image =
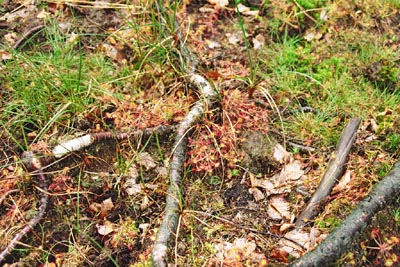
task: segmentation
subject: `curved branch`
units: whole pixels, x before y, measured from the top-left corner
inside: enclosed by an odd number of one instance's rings
[[[89,134],[63,142],[53,148],[52,152],[46,158],[42,158],[43,162],[49,163],[56,158],[60,158],[70,153],[87,147],[96,142],[107,139],[113,139],[120,140],[135,136],[149,136],[155,134],[165,134],[175,130],[176,126],[172,125],[167,126],[161,125],[156,127],[143,130],[139,130],[128,132],[115,133],[111,132],[104,132]],[[27,151],[22,154],[22,160],[29,170],[38,178],[38,182],[41,193],[41,197],[39,211],[37,215],[29,221],[27,225],[20,230],[0,254],[0,265],[4,261],[7,256],[13,251],[23,237],[25,236],[41,221],[45,214],[48,203],[49,196],[48,195],[46,176],[44,174],[44,169],[49,166],[43,166],[40,156],[31,151]]]
[[[40,161],[36,155],[32,152],[25,152],[23,155],[23,160],[27,162],[27,166],[29,164],[34,171],[37,178],[41,193],[40,205],[38,214],[29,221],[27,225],[22,228],[14,237],[6,247],[0,254],[0,264],[2,264],[7,256],[10,254],[23,237],[25,236],[41,221],[45,214],[48,203],[49,197],[47,193],[47,183],[46,178],[43,172],[43,167]]]
[[[365,199],[361,201],[348,217],[324,240],[314,249],[292,263],[288,266],[295,267],[309,267],[326,266],[341,257],[341,255],[349,249],[353,241],[364,229],[373,216],[379,211],[386,207],[392,200],[400,194],[400,162],[397,162],[391,171],[385,178],[375,185],[372,191]]]
[[[168,244],[171,235],[176,233],[180,210],[181,190],[180,192],[181,182],[181,174],[186,152],[187,142],[187,132],[198,120],[203,114],[206,108],[210,106],[213,99],[215,99],[217,94],[212,88],[210,84],[203,76],[196,74],[191,74],[188,81],[197,87],[202,97],[202,101],[197,102],[181,122],[175,139],[175,150],[174,150],[170,167],[170,184],[167,193],[165,212],[162,222],[158,231],[152,253],[153,264],[158,267],[167,266],[168,257],[167,256]]]

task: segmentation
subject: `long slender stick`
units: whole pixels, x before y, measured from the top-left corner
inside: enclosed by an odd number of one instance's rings
[[[17,245],[23,237],[33,230],[34,227],[41,221],[45,214],[48,203],[49,197],[47,193],[47,183],[46,178],[43,172],[43,167],[38,157],[31,152],[27,152],[24,156],[25,158],[24,160],[29,162],[33,169],[38,180],[38,183],[41,190],[41,196],[39,210],[38,214],[27,223],[27,225],[22,228],[14,237],[7,246],[0,254],[0,264],[2,264],[7,256],[8,256]]]
[[[324,199],[328,196],[332,189],[334,185],[338,180],[343,173],[345,167],[345,163],[348,155],[353,144],[355,140],[358,127],[361,121],[360,118],[352,118],[349,122],[343,131],[335,151],[332,155],[326,171],[317,189],[310,200],[307,206],[299,216],[296,222],[296,227],[300,227],[304,226],[306,222],[312,218],[315,214],[317,209]]]
[[[216,94],[207,80],[202,75],[192,74],[190,77],[190,82],[196,86],[203,97],[201,101],[197,102],[181,122],[175,139],[175,149],[173,153],[170,170],[170,185],[168,189],[166,201],[165,213],[156,238],[152,253],[152,257],[154,266],[160,267],[168,265],[167,250],[171,235],[175,235],[181,208],[180,198],[181,200],[181,175],[183,164],[185,160],[185,156],[187,144],[187,132],[191,127],[203,114],[206,107],[210,105],[212,100],[216,97]]]
[[[341,257],[351,246],[355,238],[357,238],[366,227],[373,216],[379,211],[386,207],[394,198],[400,194],[400,160],[393,167],[389,174],[376,184],[369,195],[364,198],[344,221],[325,239],[315,248],[289,265],[291,267],[312,267],[327,266],[331,264]]]

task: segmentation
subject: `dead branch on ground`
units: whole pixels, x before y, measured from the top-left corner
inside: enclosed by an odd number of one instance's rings
[[[400,162],[397,162],[389,173],[378,183],[374,187],[370,194],[362,200],[347,218],[324,240],[315,248],[289,265],[291,267],[310,267],[325,266],[340,258],[350,247],[354,239],[357,238],[366,227],[373,216],[392,202],[394,198],[400,194]]]
[[[0,264],[2,264],[9,253],[11,253],[23,237],[28,233],[33,230],[33,229],[40,221],[44,217],[48,203],[49,197],[47,193],[47,183],[46,178],[43,172],[43,167],[41,162],[39,158],[32,152],[24,152],[23,159],[29,163],[26,165],[30,165],[30,169],[33,170],[38,180],[39,187],[41,190],[41,196],[39,209],[38,214],[31,219],[14,237],[6,247],[0,254]]]
[[[41,197],[39,211],[37,215],[29,221],[27,225],[20,230],[3,250],[0,254],[0,264],[2,264],[6,258],[15,248],[24,236],[26,236],[41,221],[45,214],[49,197],[47,187],[47,179],[43,171],[48,167],[43,165],[42,161],[49,164],[56,158],[60,158],[69,154],[74,151],[78,151],[102,140],[111,139],[122,140],[131,137],[148,137],[155,134],[162,135],[175,131],[176,127],[175,125],[164,126],[164,124],[156,127],[143,130],[139,130],[116,133],[110,132],[104,132],[89,134],[63,142],[53,148],[52,152],[44,157],[31,151],[27,151],[22,154],[22,159],[28,170],[30,170],[33,175],[37,177],[39,186],[41,193]]]
[[[308,221],[314,217],[317,210],[323,201],[330,193],[332,189],[335,184],[339,179],[343,173],[349,152],[355,140],[357,132],[358,127],[361,121],[360,118],[352,118],[349,122],[343,131],[335,151],[332,155],[326,171],[325,172],[317,189],[311,198],[305,209],[301,213],[298,218],[296,222],[296,227],[301,227],[305,225]]]
[[[174,150],[170,167],[170,184],[167,193],[165,212],[162,222],[158,231],[152,253],[153,262],[154,266],[168,266],[167,250],[171,235],[176,233],[177,225],[181,207],[181,174],[183,165],[185,161],[185,157],[187,144],[187,134],[189,130],[198,120],[203,114],[207,107],[211,104],[212,100],[216,97],[216,93],[213,89],[210,84],[203,76],[195,74],[191,74],[189,80],[199,91],[202,97],[201,101],[197,102],[181,122],[175,139],[175,150]]]

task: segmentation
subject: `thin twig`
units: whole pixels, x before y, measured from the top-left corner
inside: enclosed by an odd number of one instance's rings
[[[16,50],[22,46],[27,40],[29,38],[41,30],[46,26],[44,25],[39,25],[32,28],[25,33],[23,35],[12,47],[12,49]]]
[[[1,205],[3,201],[4,201],[7,196],[11,194],[20,191],[17,189],[12,189],[14,190],[10,190],[4,193],[0,198],[0,205]]]
[[[47,193],[47,183],[45,175],[43,173],[43,168],[41,163],[34,153],[30,152],[24,153],[25,161],[30,161],[31,167],[37,170],[37,173],[34,175],[37,177],[39,186],[41,190],[41,196],[39,210],[38,214],[28,222],[28,224],[21,229],[14,237],[6,247],[0,254],[0,264],[2,264],[7,256],[10,254],[23,237],[27,235],[41,220],[44,217],[48,203],[49,197]]]

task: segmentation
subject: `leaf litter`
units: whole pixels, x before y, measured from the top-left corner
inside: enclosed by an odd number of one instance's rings
[[[216,187],[208,185],[203,197],[199,195],[200,188],[193,187],[193,181],[187,182],[185,186],[193,188],[186,197],[189,203],[199,204],[196,208],[211,212],[218,210],[209,199],[221,199],[214,204],[232,208],[220,216],[225,219],[236,218],[239,225],[230,232],[220,231],[229,241],[217,240],[218,229],[213,232],[216,238],[209,240],[202,240],[198,242],[212,242],[214,251],[210,256],[216,265],[237,266],[249,265],[260,266],[267,264],[266,253],[273,246],[253,237],[246,236],[240,228],[245,225],[261,229],[272,225],[267,222],[270,218],[278,228],[277,232],[301,245],[301,246],[282,238],[273,251],[282,262],[286,262],[289,254],[299,256],[307,249],[315,246],[325,235],[314,227],[308,231],[290,230],[298,206],[289,201],[289,195],[294,194],[296,187],[313,184],[313,180],[307,179],[305,160],[294,156],[279,145],[275,145],[273,157],[282,167],[273,175],[262,176],[249,172],[247,177],[238,175],[230,168],[238,165],[226,150],[223,155],[232,163],[224,170],[229,172],[226,191],[230,190],[228,196],[222,198]],[[120,200],[113,202],[109,195],[113,186],[119,186],[115,179],[116,175],[99,174],[101,187],[105,189],[100,198],[91,200],[90,208],[96,213],[101,214],[95,224],[98,234],[104,237],[124,232],[123,226],[131,227],[128,233],[135,241],[130,240],[126,246],[139,243],[144,248],[132,262],[139,262],[141,257],[148,258],[149,236],[153,235],[154,222],[159,214],[159,209],[152,209],[162,201],[157,194],[157,190],[163,190],[163,185],[155,184],[153,180],[143,183],[139,178],[141,169],[146,172],[156,171],[156,176],[166,177],[168,172],[149,152],[138,153],[137,160],[124,175],[121,181],[129,202],[138,197],[130,211],[118,215],[135,218],[131,221],[127,219],[116,220],[114,211],[122,211]],[[147,127],[161,124],[168,125],[178,122],[187,111],[195,96],[178,97],[184,94],[176,80],[166,78],[162,86],[157,81],[164,70],[155,67],[154,77],[137,75],[143,80],[139,85],[134,81],[123,86],[123,98],[107,95],[98,98],[103,104],[116,103],[116,110],[105,115],[113,120],[117,129],[133,127],[143,129]],[[215,69],[217,79],[232,96],[228,106],[235,105],[235,96],[243,101],[245,95],[231,90],[239,84],[236,80],[228,79],[236,75],[243,77],[248,76],[247,59],[238,55],[237,51],[244,51],[242,34],[222,25],[228,25],[226,18],[228,1],[209,1],[212,5],[202,5],[199,9],[207,10],[207,14],[188,14],[195,17],[194,27],[198,34],[190,34],[188,38],[199,45],[194,48],[202,56],[206,66]],[[107,40],[89,40],[98,50],[117,64],[122,66],[131,63],[124,44],[117,39],[107,38]],[[77,191],[74,175],[57,175],[53,181],[53,193],[60,193],[66,190]],[[371,142],[377,139],[385,121],[379,122],[379,118],[371,118],[363,130],[370,136],[363,142]],[[139,35],[136,30],[116,31],[115,36],[130,42],[132,49],[138,36],[150,34],[150,30],[143,27]],[[335,192],[350,189],[356,182],[350,178],[360,175],[349,170],[343,176]],[[254,50],[259,50],[269,42],[253,29],[248,29]],[[39,23],[43,17],[54,16],[54,11],[46,13],[38,10],[22,9],[35,17],[32,23]],[[253,217],[247,213],[234,213],[234,209],[239,209],[244,207],[257,209],[264,208],[265,212]],[[128,88],[136,86],[152,89],[136,97],[129,96]],[[311,43],[321,39],[319,31],[308,31],[304,38]],[[7,43],[12,45],[24,31],[17,33],[13,32],[4,36]],[[255,16],[260,13],[241,5],[238,10],[244,15]],[[236,140],[221,139],[223,144],[232,150],[231,144],[243,142],[238,135]],[[89,17],[99,21],[103,16],[96,11],[82,11]],[[119,27],[121,19],[113,12],[113,25],[106,25],[110,29]],[[216,167],[221,166],[211,158],[221,152],[216,147],[209,158]],[[355,158],[351,164],[365,166],[366,162],[360,158]],[[255,113],[263,111],[249,104],[244,110],[250,110]],[[0,51],[4,60],[9,60],[12,56],[6,51]],[[375,163],[379,164],[385,160],[382,153],[376,157]],[[104,88],[117,91],[113,84],[101,84]],[[222,138],[225,128],[218,129],[216,124],[218,138]],[[188,224],[183,224],[183,234],[194,226]],[[241,114],[248,121],[259,117]],[[142,231],[138,240],[133,225]],[[73,201],[64,197],[59,199],[61,204]],[[232,126],[237,132],[238,123],[244,123],[238,119]],[[220,173],[216,173],[217,181],[226,179]],[[326,10],[320,14],[324,20],[329,16]],[[76,37],[71,34],[67,41],[73,43]],[[115,239],[111,242],[117,247],[122,243]],[[15,177],[11,169],[3,174]],[[138,209],[144,213],[142,217],[135,215]],[[235,186],[235,179],[239,179],[242,186]],[[228,113],[228,117],[237,117],[237,113]],[[234,53],[221,54],[221,50],[226,50]],[[223,229],[225,225],[221,223],[216,226]],[[82,27],[86,27],[91,23],[84,22]],[[121,149],[132,148],[126,144]],[[13,15],[24,17],[21,12]],[[204,149],[204,155],[211,152]],[[252,222],[245,221],[247,216]],[[12,184],[6,188],[15,188]],[[152,211],[155,216],[148,216]],[[96,239],[100,242],[106,239]],[[194,152],[191,156],[196,157]]]

